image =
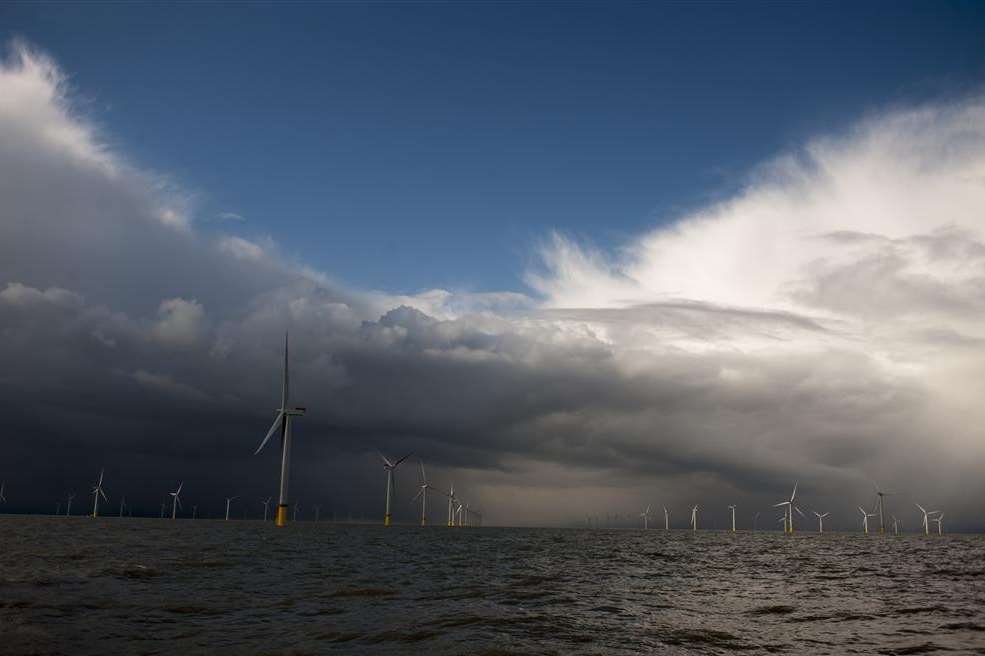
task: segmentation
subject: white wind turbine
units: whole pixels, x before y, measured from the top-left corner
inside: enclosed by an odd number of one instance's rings
[[[104,470],[101,469],[100,475],[97,483],[93,488],[92,492],[94,495],[94,503],[92,517],[95,518],[98,516],[98,503],[100,496],[108,502],[108,498],[105,493],[102,487],[103,478],[104,474]]]
[[[267,521],[268,517],[268,514],[269,504],[273,497],[269,497],[264,501],[262,503],[264,507],[264,514],[263,521]]]
[[[697,514],[699,509],[698,505],[694,505],[691,512],[691,517],[690,524],[693,531],[697,531]]]
[[[796,482],[789,500],[774,504],[774,507],[782,507],[786,506],[785,513],[789,519],[785,523],[785,532],[792,533],[794,532],[793,514],[794,510],[803,517],[804,515],[794,503],[799,482]]]
[[[729,505],[728,507],[731,512],[731,532],[736,533],[735,515],[736,505]]]
[[[643,526],[644,530],[648,530],[648,519],[650,515],[651,506],[649,504],[645,510],[646,511],[640,512],[640,516],[643,522]]]
[[[919,508],[923,514],[923,518],[922,522],[925,533],[925,535],[929,535],[929,515],[935,515],[940,511],[928,511],[919,504],[914,504]]]
[[[454,504],[455,500],[454,485],[452,482],[449,493],[447,493],[448,503],[448,508],[447,527],[454,527]]]
[[[227,498],[224,500],[226,501],[225,520],[228,521],[230,513],[230,506],[232,501],[238,498],[238,495],[233,497]]]
[[[419,496],[422,500],[421,526],[427,526],[427,517],[426,513],[427,507],[427,498],[428,490],[435,489],[428,484],[426,477],[423,461],[422,459],[420,463],[421,479],[421,483],[419,491],[412,500],[413,503]]]
[[[292,417],[305,415],[306,407],[289,407],[289,370],[288,347],[288,336],[285,332],[284,365],[282,387],[282,400],[281,407],[276,410],[276,417],[268,432],[254,454],[259,454],[276,430],[280,427],[281,445],[281,469],[279,495],[279,501],[276,514],[276,526],[284,526],[287,520],[289,475],[290,471],[291,425]]]
[[[885,533],[884,513],[885,507],[885,502],[884,497],[898,494],[898,492],[886,492],[881,490],[877,484],[873,482],[873,486],[875,487],[877,504],[877,510],[879,517],[879,521],[880,535]]]
[[[124,494],[121,498],[119,509],[119,517],[123,517],[124,511],[126,507],[126,498]]]
[[[869,513],[860,506],[858,508],[862,516],[864,534],[868,535],[869,531],[868,519],[877,515],[874,513]]]
[[[180,493],[182,489],[183,485],[183,481],[179,483],[179,486],[175,492],[168,493],[173,497],[172,508],[172,520],[176,519],[176,510],[181,507],[180,498]]]
[[[753,520],[753,531],[756,531],[757,527],[758,519],[762,513],[759,511],[755,513]]]
[[[898,536],[900,532],[900,524],[896,516],[894,515],[892,516],[894,529],[894,534]]]
[[[457,527],[463,527],[462,514],[465,506],[463,501],[459,501],[456,511],[457,519]]]
[[[394,470],[407,458],[412,454],[409,453],[395,462],[393,462],[386,457],[381,452],[377,452],[383,462],[383,466],[387,474],[386,503],[385,509],[384,526],[390,526],[392,517],[390,510],[393,487]]]
[[[817,516],[819,523],[819,528],[818,532],[823,534],[823,519],[831,513],[826,512],[822,514],[815,511],[812,512]]]
[[[68,494],[67,501],[67,505],[66,516],[71,516],[71,508],[72,502],[76,495],[76,493],[75,492]]]
[[[293,510],[293,516],[292,520],[297,522],[297,517],[299,510],[299,500],[295,500],[295,502]]]
[[[663,509],[665,520],[665,531],[670,529],[669,528],[669,510],[665,507],[663,507]]]
[[[944,512],[941,512],[932,520],[937,522],[939,535],[943,535],[942,521],[944,516]]]

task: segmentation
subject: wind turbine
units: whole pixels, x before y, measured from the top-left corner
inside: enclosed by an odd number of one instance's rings
[[[97,483],[94,487],[92,491],[94,495],[94,503],[92,517],[95,518],[98,516],[98,503],[100,495],[101,497],[108,502],[108,499],[102,487],[103,478],[104,474],[104,470],[101,469],[100,475]]]
[[[919,504],[914,504],[919,508],[923,514],[923,526],[925,533],[925,535],[929,535],[929,516],[937,514],[940,511],[928,511]]]
[[[226,503],[225,520],[228,521],[229,519],[231,501],[232,501],[238,498],[238,496],[233,496],[235,497],[226,498]]]
[[[434,489],[433,486],[430,486],[427,481],[424,467],[423,460],[420,461],[421,479],[421,483],[419,492],[412,500],[412,502],[421,496],[422,502],[421,527],[426,526],[427,522],[426,510],[427,508],[427,494],[429,489]]]
[[[264,507],[264,514],[263,521],[267,521],[268,517],[268,512],[269,504],[273,497],[269,497],[264,501],[262,503]]]
[[[942,511],[932,520],[937,522],[939,535],[943,535],[942,522],[944,515]]]
[[[642,518],[644,531],[648,529],[648,520],[650,513],[651,507],[649,504],[644,511],[640,513],[640,517]]]
[[[299,510],[299,500],[295,500],[295,502],[293,510],[293,521],[297,521],[297,517]]]
[[[900,527],[899,522],[896,516],[894,514],[892,517],[893,521],[894,531],[894,535],[899,535],[900,531]]]
[[[409,453],[395,462],[391,461],[378,450],[378,453],[383,462],[383,466],[387,473],[386,504],[384,522],[384,526],[391,526],[391,518],[390,505],[393,486],[393,481],[394,471],[405,459],[411,455]]]
[[[690,524],[693,531],[697,531],[697,514],[699,509],[698,505],[694,505],[691,512],[691,517]]]
[[[463,502],[459,501],[456,511],[457,517],[457,527],[463,527],[462,518],[462,513],[464,506]]]
[[[66,516],[70,516],[71,512],[71,508],[72,502],[76,495],[76,493],[74,492],[68,495],[67,501],[67,505]]]
[[[669,528],[669,510],[665,507],[663,507],[664,514],[665,520],[665,531],[670,529]]]
[[[877,504],[877,508],[879,519],[880,534],[885,534],[884,513],[885,504],[884,497],[886,496],[890,496],[898,494],[898,492],[885,492],[881,490],[877,484],[873,482],[876,492]]]
[[[4,493],[5,491],[5,481],[0,481],[0,503],[6,503],[7,500]]]
[[[868,519],[877,515],[874,513],[867,513],[860,505],[858,508],[862,516],[864,534],[868,535],[869,532]]]
[[[175,492],[168,493],[173,497],[172,510],[172,520],[176,519],[176,509],[181,507],[180,500],[180,493],[182,489],[183,485],[183,481],[179,483],[179,486]]]
[[[126,499],[124,494],[121,498],[121,500],[119,510],[119,517],[122,517],[124,513],[124,510],[126,506]]]
[[[197,519],[197,505],[193,505],[193,513],[192,520]]]
[[[819,528],[818,532],[823,534],[823,518],[828,516],[831,513],[827,512],[821,514],[816,511],[812,511],[818,518],[819,524]]]
[[[276,526],[282,527],[286,524],[287,518],[291,439],[291,417],[302,416],[307,412],[305,407],[289,407],[289,371],[288,348],[288,336],[285,332],[284,370],[283,374],[281,407],[274,411],[277,413],[274,421],[255,453],[259,454],[275,431],[280,428],[282,457],[279,496],[276,517]]]
[[[731,511],[731,532],[736,533],[735,516],[736,505],[729,505],[728,507]]]
[[[60,511],[61,503],[60,501],[56,503],[56,509],[55,516],[56,516],[60,515]]]
[[[761,513],[762,512],[758,512],[754,515],[753,522],[753,531],[756,531],[757,527],[758,518],[760,517]]]
[[[794,510],[803,517],[803,513],[794,504],[794,502],[799,482],[796,482],[789,500],[774,504],[774,507],[781,507],[786,506],[785,513],[788,517],[788,521],[785,524],[785,532],[794,533],[793,512]]]
[[[454,504],[455,500],[454,485],[452,482],[449,493],[447,494],[448,500],[448,512],[447,527],[454,527]]]

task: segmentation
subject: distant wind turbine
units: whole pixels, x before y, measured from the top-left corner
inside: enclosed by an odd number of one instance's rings
[[[193,505],[193,513],[192,520],[197,519],[197,505]]]
[[[894,514],[892,517],[893,521],[894,531],[894,535],[899,535],[900,533],[900,524],[896,516]]]
[[[735,533],[736,531],[735,513],[736,507],[735,505],[729,505],[728,507],[731,512],[731,532]]]
[[[262,503],[264,507],[264,512],[263,521],[267,521],[268,517],[268,512],[269,504],[273,497],[269,497],[264,501]]]
[[[663,509],[665,520],[665,531],[669,530],[669,510],[665,507],[663,507]]]
[[[697,531],[697,514],[699,509],[698,504],[692,507],[690,525],[693,531]]]
[[[297,517],[299,510],[299,501],[295,499],[295,503],[293,509],[293,521],[297,521]]]
[[[649,504],[645,510],[646,511],[640,512],[640,516],[642,520],[644,530],[648,530],[648,519],[650,515],[651,506]]]
[[[869,531],[868,519],[871,517],[875,517],[877,515],[874,513],[869,513],[860,506],[858,508],[862,516],[864,534],[868,535]]]
[[[275,419],[268,432],[256,450],[255,455],[260,453],[275,431],[280,427],[281,443],[281,467],[279,497],[276,515],[276,526],[283,527],[287,520],[289,475],[290,471],[291,425],[291,417],[302,416],[306,413],[306,407],[289,407],[289,375],[288,336],[285,332],[284,365],[282,387],[282,400],[281,407],[277,409]]]
[[[937,522],[939,535],[943,535],[942,521],[945,513],[941,512],[932,520]]]
[[[919,508],[923,514],[923,518],[922,523],[925,533],[925,535],[929,535],[929,515],[935,515],[940,511],[928,511],[919,504],[914,504]]]
[[[815,511],[812,512],[817,516],[819,523],[819,527],[818,532],[823,534],[823,519],[831,513],[827,512],[822,514]]]
[[[454,527],[454,506],[455,500],[454,484],[452,483],[450,487],[450,491],[447,495],[448,499],[448,510],[447,527]]]
[[[393,485],[394,470],[407,458],[411,455],[409,453],[395,462],[390,460],[379,451],[377,452],[383,462],[383,466],[387,474],[386,503],[385,509],[384,526],[390,526],[392,517],[390,510]]]
[[[103,478],[104,474],[104,470],[101,469],[98,481],[93,488],[92,492],[94,496],[94,501],[92,517],[94,518],[98,517],[98,504],[100,496],[108,502],[108,499],[102,487]]]
[[[233,496],[235,497],[226,498],[226,503],[225,520],[228,521],[230,513],[230,506],[232,501],[238,498],[238,496]]]
[[[796,482],[789,500],[774,504],[774,507],[786,507],[785,512],[788,517],[788,521],[785,524],[785,532],[792,533],[794,532],[793,514],[794,510],[803,517],[804,515],[794,503],[799,482]]]
[[[168,494],[173,497],[172,508],[172,514],[171,518],[172,520],[176,519],[176,510],[181,507],[180,499],[180,495],[183,485],[183,481],[181,481],[176,491]]]
[[[71,516],[71,508],[72,502],[77,493],[73,492],[68,495],[67,500],[67,505],[66,516]]]
[[[121,498],[119,510],[119,516],[122,517],[124,513],[124,511],[126,507],[126,498],[124,494]]]
[[[885,533],[884,513],[885,509],[885,497],[898,494],[898,492],[886,492],[881,490],[877,484],[873,482],[873,486],[875,487],[877,504],[877,509],[879,517],[879,521],[880,535]]]
[[[7,500],[5,496],[5,481],[0,481],[0,503],[6,503]]]
[[[762,512],[756,512],[753,519],[753,531],[756,531],[757,527],[758,518],[760,517],[761,513]]]
[[[420,461],[421,483],[420,488],[417,494],[412,500],[412,502],[417,500],[420,496],[422,500],[421,521],[421,526],[423,527],[427,525],[427,517],[426,513],[427,509],[427,495],[429,490],[434,488],[428,484],[425,471],[423,460]]]

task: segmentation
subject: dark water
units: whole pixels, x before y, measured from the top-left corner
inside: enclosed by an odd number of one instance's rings
[[[0,654],[285,654],[352,653],[487,654],[783,653],[846,654],[985,653],[985,536],[879,537],[841,535],[636,531],[340,527],[306,522],[279,530],[260,522],[0,517]]]

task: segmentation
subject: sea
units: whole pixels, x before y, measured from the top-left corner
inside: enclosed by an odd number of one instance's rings
[[[81,655],[136,654],[652,654],[930,654],[985,654],[985,536],[957,534],[941,536],[753,532],[430,527],[341,525],[306,520],[278,530],[269,521],[0,516],[0,654]]]

